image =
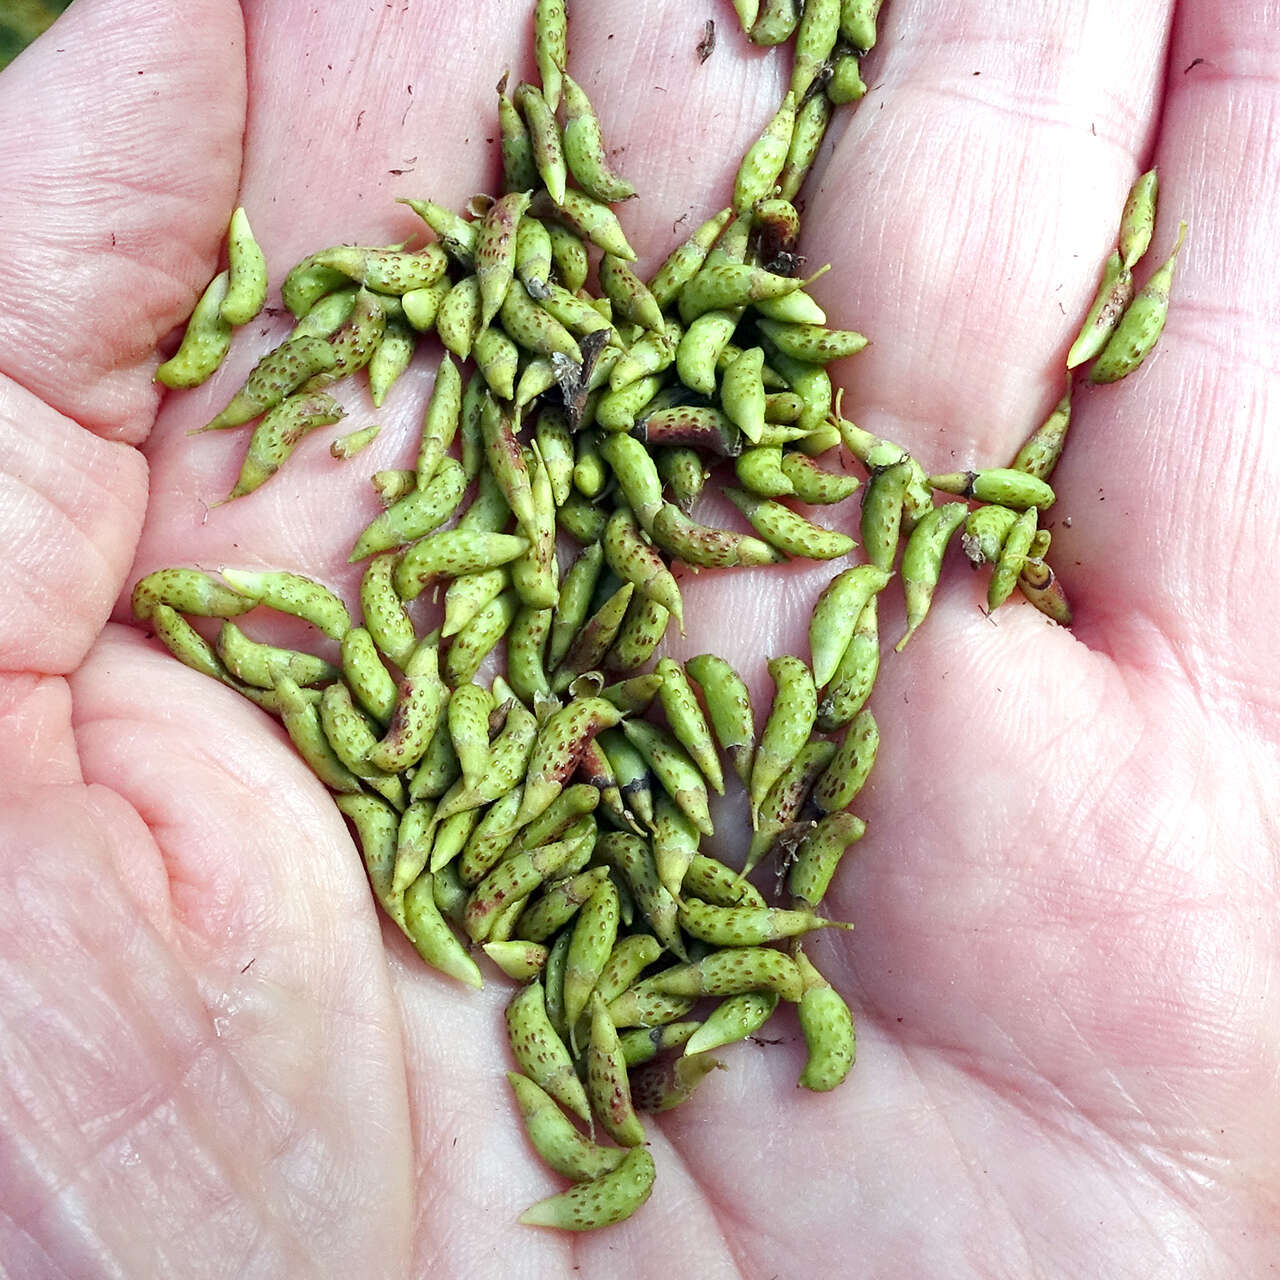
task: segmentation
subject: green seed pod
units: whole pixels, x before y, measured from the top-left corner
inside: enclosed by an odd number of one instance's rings
[[[756,45],[769,46],[781,44],[790,39],[799,20],[799,12],[796,0],[762,0],[759,15],[749,33],[750,40]]]
[[[319,708],[288,676],[280,676],[275,686],[280,700],[282,721],[297,751],[320,780],[331,790],[339,793],[358,794],[363,790],[360,780],[340,761],[323,730]],[[155,617],[160,618],[168,606],[157,606]]]
[[[421,486],[427,485],[437,473],[457,433],[460,421],[462,397],[461,375],[447,353],[437,367],[435,380],[424,416],[416,464],[417,483]]]
[[[839,32],[841,0],[806,0],[801,18],[795,32],[793,72],[790,87],[796,102],[802,101],[816,77],[831,56]]]
[[[962,543],[966,555],[973,564],[993,563],[998,559],[1000,550],[1017,519],[1017,513],[1005,507],[997,505],[987,505],[971,511],[966,520]]]
[[[517,253],[517,228],[532,198],[529,191],[507,193],[492,204],[481,221],[474,254],[475,273],[479,282],[481,301],[481,327],[487,326],[497,314],[509,286],[513,280]]]
[[[701,1025],[696,1021],[687,1021],[648,1028],[640,1027],[621,1033],[619,1039],[624,1058],[629,1069],[649,1063],[662,1053],[682,1047]]]
[[[611,433],[600,439],[599,452],[613,470],[625,498],[643,529],[652,535],[653,518],[664,504],[661,481],[655,462],[645,446],[632,436],[622,433]]]
[[[762,299],[753,304],[753,310],[760,316],[787,326],[798,325],[820,327],[826,324],[826,314],[813,298],[801,288],[774,299]],[[792,207],[788,202],[776,201],[788,208]]]
[[[649,283],[649,291],[661,307],[666,307],[676,298],[683,287],[701,268],[712,246],[733,217],[733,209],[725,208],[700,225],[691,236],[674,250],[662,264]]]
[[[765,392],[763,382],[764,351],[759,347],[752,347],[741,352],[724,372],[721,387],[721,402],[727,416],[753,444],[759,442],[765,423]]]
[[[739,20],[741,28],[744,34],[749,34],[759,15],[760,5],[760,0],[733,0],[734,8]]]
[[[551,237],[546,226],[537,219],[527,215],[521,217],[517,229],[515,259],[515,273],[533,299],[540,299],[546,296],[551,274],[553,261]]]
[[[360,590],[360,601],[366,629],[378,649],[402,669],[416,647],[417,639],[412,622],[408,617],[392,583],[395,558],[392,554],[373,558],[362,579]]]
[[[477,885],[509,852],[513,851],[516,831],[515,818],[522,796],[522,788],[518,786],[498,799],[480,816],[478,808],[455,815],[456,819],[471,816],[474,822],[464,844],[456,853],[458,874],[462,883],[470,887]],[[487,728],[480,730],[487,758],[489,748]],[[530,938],[527,934],[521,933],[519,937]]]
[[[540,944],[523,940],[509,940],[485,943],[481,949],[506,976],[516,981],[525,981],[539,974],[545,966],[549,949]],[[571,1123],[565,1121],[569,1128],[576,1133]],[[548,1095],[544,1095],[550,1104],[554,1107]],[[530,1081],[525,1081],[534,1088],[538,1088]]]
[[[573,231],[554,222],[544,224],[551,241],[553,265],[563,288],[571,294],[584,286],[589,270],[589,259],[582,238]]]
[[[685,1043],[685,1055],[701,1054],[743,1040],[759,1031],[772,1015],[780,999],[775,992],[745,992],[724,999]]]
[[[335,594],[313,579],[283,571],[255,571],[224,568],[219,571],[233,588],[257,603],[309,622],[334,640],[340,640],[352,624],[345,605]]]
[[[229,272],[228,290],[219,307],[221,318],[232,326],[244,325],[258,315],[266,301],[268,278],[265,257],[254,237],[245,210],[238,206],[231,217],[228,233],[228,250]]]
[[[778,177],[778,194],[785,200],[794,201],[819,151],[832,111],[832,104],[825,94],[814,94],[800,105],[784,165]]]
[[[874,684],[879,668],[878,597],[872,594],[859,615],[851,639],[818,708],[817,726],[824,732],[832,732],[848,724],[862,708]]]
[[[682,322],[689,326],[698,317],[709,311],[722,310],[744,306],[758,299],[782,296],[801,288],[802,281],[774,273],[745,263],[725,262],[708,262],[680,292],[678,304]]]
[[[1071,411],[1070,388],[1048,417],[1028,438],[1010,464],[1010,469],[1025,472],[1042,481],[1047,482],[1062,452],[1069,427]]]
[[[428,798],[433,799],[447,795],[459,783],[461,770],[448,731],[447,725],[442,718],[411,780],[410,789],[410,798],[415,801]],[[456,917],[459,921],[462,914],[459,910]],[[434,825],[435,816],[434,812],[431,819]],[[484,803],[478,799],[475,804]]]
[[[368,753],[368,763],[389,772],[400,772],[417,764],[425,753],[445,711],[449,692],[438,674],[437,652],[430,638],[421,643],[410,658],[399,686],[398,700],[384,736]]]
[[[665,382],[662,373],[642,376],[618,389],[609,391],[600,397],[595,414],[595,423],[602,431],[616,434],[626,432],[633,427],[638,416],[645,411]]]
[[[429,801],[415,801],[408,806],[400,817],[397,833],[391,892],[402,900],[407,889],[429,866],[432,845],[434,804]]]
[[[848,535],[816,525],[781,504],[733,489],[726,488],[724,492],[744,514],[755,529],[768,543],[788,555],[819,559],[833,559],[847,554],[857,544]]]
[[[549,609],[557,603],[559,582],[558,566],[555,555],[556,510],[550,477],[535,446],[526,462],[531,478],[531,492],[537,529],[527,553],[511,564],[512,581],[523,603],[533,609]]]
[[[528,129],[534,164],[538,174],[554,202],[559,205],[564,199],[567,169],[560,131],[548,102],[536,86],[525,82],[517,87],[513,96],[514,102]]]
[[[312,392],[333,384],[367,366],[381,341],[385,330],[387,307],[383,299],[372,290],[362,287],[357,290],[350,314],[329,339],[334,355],[334,362],[331,368],[315,374],[301,387],[304,392]]]
[[[477,613],[453,638],[445,658],[444,676],[449,685],[454,687],[473,678],[485,659],[508,632],[520,607],[520,601],[516,591],[504,591]]]
[[[808,1051],[806,1063],[798,1081],[799,1086],[814,1091],[824,1092],[833,1089],[844,1080],[853,1064],[855,1056],[855,1036],[851,1012],[845,1002],[808,960],[801,948],[797,946],[795,958],[805,987],[796,1011]]]
[[[625,581],[633,583],[637,590],[663,606],[674,616],[682,633],[684,629],[682,601],[678,585],[657,551],[644,540],[635,518],[628,508],[620,506],[609,520],[602,540],[606,563]]]
[[[511,585],[509,567],[505,566],[464,574],[454,579],[446,589],[444,622],[441,631],[441,639],[450,638],[459,631],[487,605]]]
[[[370,478],[370,482],[380,502],[385,508],[412,491],[416,483],[416,474],[413,470],[395,468],[382,470],[374,473]]]
[[[695,897],[718,906],[745,906],[764,907],[766,903],[760,892],[737,872],[715,859],[699,853],[694,856],[686,872],[682,888],[682,897]]]
[[[733,457],[741,452],[741,435],[724,413],[710,406],[691,406],[677,405],[649,412],[632,433],[649,446],[687,446],[719,457]]]
[[[487,768],[489,756],[488,718],[494,707],[492,693],[476,683],[462,683],[450,693],[447,708],[447,725],[467,785],[476,786]]]
[[[715,394],[717,363],[735,330],[741,313],[740,309],[707,311],[697,317],[686,328],[677,348],[676,365],[681,381],[693,390],[708,396]]]
[[[605,655],[617,637],[635,592],[634,584],[626,583],[609,597],[587,620],[573,639],[565,656],[553,674],[551,682],[553,691],[559,693],[565,691],[580,674],[599,669]]]
[[[356,563],[367,557],[421,539],[447,521],[457,511],[466,488],[466,480],[461,465],[452,458],[443,457],[437,468],[435,475],[378,515],[359,536],[349,558],[349,563]]]
[[[754,829],[758,810],[768,791],[807,741],[813,729],[816,711],[816,694],[813,675],[800,659],[789,655],[771,659],[767,665],[775,686],[775,695],[754,759],[749,788]]]
[[[574,491],[559,508],[557,514],[558,526],[581,544],[589,545],[598,541],[603,535],[608,513],[593,504],[579,492]],[[575,466],[575,485],[577,471]]]
[[[328,393],[303,391],[290,396],[268,412],[254,430],[236,482],[225,501],[230,501],[253,492],[268,480],[285,463],[304,436],[321,427],[334,424],[344,416],[345,410]]]
[[[557,508],[566,501],[571,490],[574,464],[574,443],[564,412],[557,407],[547,405],[540,409],[535,427],[535,441],[546,467],[551,484],[554,504]]]
[[[661,795],[656,799],[653,829],[653,853],[658,879],[674,900],[679,899],[685,875],[700,843],[701,833],[666,795]]]
[[[535,58],[542,83],[542,93],[550,110],[554,112],[559,104],[563,78],[568,56],[566,11],[564,0],[537,0],[534,11],[534,44]]]
[[[603,549],[599,543],[593,543],[583,549],[563,579],[551,627],[547,663],[553,668],[559,665],[568,651],[575,635],[580,631],[587,617],[591,600],[603,562]]]
[[[621,626],[603,661],[604,666],[608,671],[621,672],[634,671],[650,659],[665,636],[671,615],[668,610],[648,597],[637,594],[632,596]],[[643,682],[650,680],[652,676],[640,676],[625,683],[638,691]],[[602,694],[621,707],[620,698],[610,695],[610,690],[604,690]],[[642,704],[646,707],[652,700],[653,685],[647,701]],[[615,685],[610,688],[619,691],[623,686]]]
[[[627,810],[633,813],[647,826],[654,820],[654,807],[651,772],[647,760],[621,731],[611,730],[600,734],[597,741],[605,753]]]
[[[400,299],[405,321],[418,333],[425,333],[434,331],[438,314],[444,299],[452,287],[452,283],[447,276],[442,276],[433,285],[407,291]]]
[[[861,790],[874,764],[879,744],[878,726],[870,710],[864,707],[857,715],[847,730],[843,741],[823,773],[816,782],[809,801],[823,815],[848,808]]]
[[[585,192],[569,189],[563,193],[563,200],[559,202],[558,216],[566,220],[575,231],[605,252],[628,261],[634,261],[636,256],[628,242],[620,222],[608,204],[595,200]],[[537,211],[540,215],[546,206],[537,201]]]
[[[332,247],[310,256],[308,261],[312,266],[334,270],[374,292],[398,297],[407,291],[432,286],[444,275],[447,265],[446,253],[438,244],[428,244],[422,250],[407,253],[399,246],[380,248],[346,245]]]
[[[625,352],[620,354],[609,372],[609,390],[614,391],[620,390],[640,378],[667,370],[673,364],[683,329],[675,319],[667,319],[662,332],[647,331],[628,346]]]
[[[671,503],[664,503],[657,513],[652,531],[655,542],[673,558],[697,567],[723,567],[777,563],[782,557],[765,543],[755,538],[732,531],[704,526],[692,521]]]
[[[710,728],[682,668],[669,658],[662,658],[657,665],[657,673],[663,678],[658,692],[668,723],[677,741],[683,746],[717,794],[724,795],[723,778]]]
[[[876,38],[876,20],[883,0],[842,0],[841,8],[840,29],[842,36],[858,49],[865,53],[874,46]]]
[[[665,488],[670,492],[673,503],[687,515],[704,487],[707,473],[696,450],[688,447],[676,446],[656,449],[656,463]]]
[[[651,705],[662,682],[662,678],[656,671],[629,677],[600,690],[600,695],[615,705],[624,714],[638,714],[646,710]]]
[[[803,454],[789,452],[782,455],[781,470],[792,485],[796,499],[804,503],[827,505],[843,501],[852,495],[859,488],[859,481],[855,476],[838,474],[824,470]]]
[[[228,588],[202,570],[185,568],[168,568],[155,571],[138,580],[131,595],[131,606],[135,616],[142,621],[150,620],[157,606],[164,605],[185,614],[206,617],[232,618],[246,612],[260,603],[256,597]]]
[[[444,346],[461,360],[468,358],[480,329],[481,312],[480,287],[477,277],[473,275],[465,277],[453,285],[440,304],[436,317],[436,330]]]
[[[224,621],[217,638],[215,651],[235,678],[258,688],[269,689],[275,686],[276,673],[282,673],[303,687],[329,682],[341,677],[339,669],[320,658],[294,650],[277,647],[253,641],[231,621]]]
[[[677,923],[677,903],[660,881],[651,844],[647,840],[628,833],[610,832],[601,835],[596,845],[596,854],[599,860],[609,865],[621,874],[647,924],[662,945],[682,959],[687,958]]]
[[[405,891],[404,900],[405,932],[422,958],[438,970],[477,989],[483,988],[483,980],[478,968],[449,927],[434,899],[435,877],[429,872],[424,872]]]
[[[438,237],[445,251],[456,261],[468,270],[472,270],[479,228],[477,224],[469,221],[448,209],[433,202],[401,197],[396,201],[408,206],[421,217]]]
[[[790,425],[797,422],[805,409],[804,402],[795,392],[781,391],[768,394],[765,401],[765,415],[766,427],[773,425]]]
[[[906,629],[894,649],[900,652],[928,613],[939,578],[946,549],[953,535],[966,520],[970,510],[963,501],[940,505],[918,522],[907,541],[902,558],[902,577],[906,602]]]
[[[535,979],[516,992],[506,1008],[506,1023],[513,1056],[520,1070],[572,1113],[587,1122],[591,1118],[586,1092],[576,1074],[567,1049],[551,1023],[544,999],[543,981]]]
[[[706,836],[714,834],[709,811],[707,789],[701,770],[674,735],[646,721],[628,721],[622,726],[625,734],[642,755],[653,773],[686,817]]]
[[[523,533],[532,544],[541,534],[541,523],[533,497],[531,477],[511,419],[491,396],[485,398],[481,407],[480,422],[486,461]]]
[[[438,576],[454,577],[507,564],[526,551],[529,544],[526,538],[513,535],[481,532],[469,529],[453,529],[436,532],[408,547],[395,569],[393,577],[395,589],[402,600],[412,600]]]
[[[830,329],[821,325],[786,323],[761,317],[757,322],[758,327],[778,351],[796,360],[823,365],[855,354],[866,346],[867,340],[863,335],[854,331]]]
[[[669,1110],[688,1101],[699,1083],[712,1069],[724,1069],[724,1064],[706,1054],[695,1054],[651,1063],[636,1072],[631,1082],[633,1104],[639,1110],[652,1113]]]
[[[883,570],[891,570],[897,553],[897,547],[903,520],[903,508],[911,470],[905,458],[884,466],[872,466],[869,480],[863,492],[861,519],[861,530],[865,554],[870,563]]]
[[[551,694],[544,656],[547,638],[552,625],[552,609],[534,609],[523,604],[515,615],[507,635],[507,655],[508,677],[516,693],[525,701],[534,702]]]
[[[512,1086],[531,1143],[537,1153],[552,1169],[576,1182],[585,1182],[599,1177],[617,1168],[626,1153],[620,1148],[600,1146],[588,1140],[562,1112],[550,1095],[533,1081],[518,1073],[508,1072],[507,1077]]]
[[[627,990],[609,1005],[609,1014],[616,1028],[637,1027],[649,1028],[675,1022],[683,1018],[695,1006],[696,998],[671,995],[653,990],[652,979],[646,979]]]
[[[616,1169],[588,1182],[580,1182],[567,1191],[539,1202],[525,1211],[518,1219],[522,1224],[549,1227],[560,1230],[594,1230],[628,1219],[649,1198],[655,1174],[653,1157],[641,1146],[630,1148]]]
[[[1121,255],[1117,252],[1110,256],[1104,266],[1102,278],[1082,325],[1067,354],[1066,368],[1070,370],[1098,355],[1111,337],[1121,317],[1134,295],[1134,286],[1131,272],[1123,266]]]
[[[825,739],[815,738],[805,744],[770,789],[759,809],[757,824],[742,871],[747,876],[777,846],[784,854],[793,849],[808,831],[810,823],[799,819],[800,812],[817,778],[829,764],[836,751],[835,743]]]
[[[512,400],[515,393],[515,380],[519,364],[519,349],[509,336],[500,329],[486,328],[477,335],[472,347],[471,355],[493,395],[502,400]]]
[[[233,684],[229,674],[213,648],[189,622],[168,605],[159,602],[153,607],[150,617],[151,626],[155,634],[177,659],[192,669],[224,683]],[[310,699],[304,691],[297,690],[297,700],[310,706]],[[319,776],[319,771],[314,764],[313,769]],[[248,693],[243,686],[238,691]]]
[[[380,425],[372,424],[364,428],[346,434],[333,440],[330,445],[330,455],[337,460],[344,461],[349,460],[370,445],[380,435]]]
[[[580,432],[576,438],[576,456],[573,480],[575,488],[587,499],[595,499],[601,495],[608,481],[609,472],[600,454],[598,445],[599,437],[596,432]],[[601,520],[601,534],[605,523]]]
[[[445,820],[435,829],[431,855],[431,874],[456,866],[456,860],[474,835],[480,820],[479,808],[454,814]],[[465,922],[465,903],[460,918],[460,923]],[[460,882],[466,884],[461,875],[461,867],[457,866]]]
[[[799,1000],[802,990],[801,979],[794,961],[783,952],[761,946],[741,946],[713,952],[697,962],[675,966],[644,981],[654,993],[689,997],[734,995],[749,991],[772,991],[791,1003]],[[717,910],[769,910],[748,908],[707,908]]]
[[[469,898],[463,920],[463,928],[474,943],[488,940],[498,916],[512,904],[528,897],[551,875],[559,871],[569,857],[575,852],[576,842],[560,841],[534,849],[518,852],[498,863],[477,885]]]
[[[356,700],[379,726],[385,727],[393,715],[398,695],[398,686],[384,665],[369,631],[362,627],[352,627],[343,637],[341,643],[342,675]]]
[[[861,99],[867,93],[867,87],[861,75],[859,55],[848,49],[838,50],[831,64],[831,75],[825,86],[826,95],[833,105],[844,105]]]
[[[549,885],[538,899],[525,907],[518,921],[518,927],[522,936],[538,941],[544,940],[565,926],[608,878],[608,867],[596,866]]]
[[[703,653],[685,662],[685,671],[701,688],[713,730],[717,740],[744,784],[749,780],[754,758],[755,741],[753,712],[748,691],[744,681],[724,659]]]
[[[554,801],[575,769],[585,744],[602,731],[619,723],[623,714],[607,700],[597,697],[583,697],[575,700],[549,717],[540,728],[528,765],[523,802],[516,823],[522,826],[537,817]]]
[[[642,834],[642,829],[623,801],[617,777],[609,760],[599,742],[593,740],[586,745],[578,763],[577,775],[582,781],[577,786],[587,785],[594,791],[597,798],[597,807],[620,829],[630,831],[635,834]]]
[[[615,173],[609,163],[600,123],[586,94],[577,83],[564,72],[563,83],[565,110],[565,123],[563,131],[563,153],[569,171],[582,189],[598,201],[612,203],[625,200],[635,195],[634,185]]]
[[[780,908],[718,907],[689,897],[679,908],[679,917],[682,928],[692,936],[717,946],[740,948],[754,947],[824,927],[853,927],[821,918],[810,911],[799,911]],[[692,992],[672,991],[673,994],[693,994]]]
[[[617,941],[620,905],[618,892],[612,881],[605,878],[577,913],[573,926],[563,979],[563,993],[565,1016],[570,1027],[575,1026],[587,1006],[598,979]]]
[[[371,788],[388,800],[398,810],[404,808],[406,802],[403,784],[400,779],[368,763],[368,754],[377,742],[377,738],[363,714],[357,710],[347,687],[340,682],[326,686],[319,705],[322,729],[340,761]]]
[[[195,305],[179,348],[172,357],[158,366],[154,379],[171,388],[182,388],[198,386],[212,376],[220,365],[230,346],[232,326],[221,314],[220,309],[228,293],[229,273],[225,271],[215,276]]]
[[[1153,234],[1156,212],[1158,182],[1156,169],[1152,168],[1138,177],[1131,188],[1123,210],[1119,235],[1119,248],[1125,270],[1130,270],[1146,252]]]
[[[1036,507],[1030,507],[1015,520],[1007,536],[996,561],[988,588],[987,602],[989,612],[993,611],[1006,601],[1017,584],[1018,578],[1028,556],[1038,523],[1038,513]]]
[[[991,468],[980,471],[960,472],[928,477],[928,482],[933,488],[988,503],[996,503],[1018,511],[1034,506],[1043,510],[1053,505],[1055,498],[1052,488],[1045,482],[1026,472],[1009,468]]]
[[[801,907],[814,909],[822,902],[839,863],[850,846],[862,838],[865,832],[865,824],[862,819],[843,811],[836,811],[827,814],[818,822],[801,843],[788,874],[788,890],[794,902]]]
[[[1090,371],[1090,380],[1096,384],[1113,382],[1126,376],[1138,367],[1156,345],[1166,323],[1175,264],[1186,233],[1186,222],[1180,222],[1177,240],[1169,257],[1151,277],[1126,308],[1107,344]]]
[[[788,496],[794,492],[794,487],[781,468],[782,450],[781,445],[758,445],[745,451],[735,460],[735,472],[739,481],[749,493],[762,498]]]
[[[598,271],[601,289],[612,304],[614,315],[661,334],[664,329],[664,322],[660,306],[647,287],[624,260],[607,253],[601,259]]]
[[[304,336],[286,341],[262,357],[228,404],[200,431],[217,430],[242,425],[279,404],[291,393],[317,373],[332,368],[335,361],[333,349],[322,337]]]

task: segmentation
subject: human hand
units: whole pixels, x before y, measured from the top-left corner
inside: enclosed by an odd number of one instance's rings
[[[16,1275],[604,1275],[815,1276],[855,1266],[872,1277],[984,1273],[1253,1275],[1275,1256],[1265,1225],[1276,1215],[1274,786],[1276,688],[1267,620],[1250,597],[1276,547],[1262,504],[1277,470],[1273,357],[1275,173],[1256,161],[1277,116],[1265,16],[1216,3],[1164,4],[975,7],[890,1],[867,73],[872,92],[836,131],[807,192],[802,249],[835,269],[813,287],[835,322],[864,330],[875,345],[842,367],[846,414],[941,470],[1004,462],[1060,393],[1059,362],[1095,284],[1128,182],[1153,151],[1163,185],[1156,262],[1179,215],[1191,222],[1168,329],[1150,365],[1120,386],[1081,391],[1057,487],[1053,558],[1077,609],[1071,634],[1020,604],[983,616],[981,580],[951,561],[931,616],[901,656],[886,652],[873,704],[884,735],[879,766],[857,807],[869,826],[827,902],[856,932],[815,939],[809,951],[855,1009],[861,1061],[837,1093],[812,1097],[793,1088],[804,1050],[786,1017],[782,1043],[738,1045],[690,1105],[649,1125],[660,1176],[645,1210],[606,1234],[571,1240],[514,1226],[515,1214],[554,1185],[528,1151],[503,1080],[502,980],[475,994],[436,976],[377,915],[343,822],[272,720],[163,654],[110,605],[139,574],[162,564],[258,564],[309,571],[353,594],[345,550],[376,508],[363,474],[411,457],[430,363],[420,356],[377,417],[384,432],[358,464],[336,464],[316,437],[258,494],[209,512],[234,479],[244,437],[190,438],[286,325],[263,316],[207,388],[162,400],[151,384],[155,348],[212,274],[230,208],[245,203],[275,274],[323,243],[393,241],[418,229],[395,195],[428,196],[453,208],[495,185],[493,84],[504,65],[528,75],[526,5],[406,6],[348,13],[283,2],[249,7],[246,43],[237,6],[218,0],[153,11],[113,0],[83,0],[0,79],[4,190],[0,405],[10,473],[1,643],[6,718],[0,952],[3,1032],[0,1259]],[[750,52],[723,5],[715,55],[697,63],[704,14],[657,3],[584,5],[571,14],[572,62],[641,196],[621,213],[645,270],[726,197],[736,161],[781,97],[786,59]],[[805,651],[807,616],[828,566],[685,578],[690,652],[723,652],[766,695],[765,655]],[[359,388],[341,388],[352,426],[374,418]]]

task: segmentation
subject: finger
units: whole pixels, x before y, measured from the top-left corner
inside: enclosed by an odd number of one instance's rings
[[[244,108],[239,7],[228,0],[203,0],[181,7],[124,0],[81,0],[0,77],[0,116],[7,124],[0,142],[0,189],[6,196],[0,227],[0,370],[58,410],[100,434],[135,441],[145,436],[159,398],[151,382],[157,341],[186,315],[210,276],[238,172]]]
[[[908,446],[931,472],[1003,464],[1062,391],[1062,354],[1096,284],[1096,269],[1114,238],[1116,214],[1150,142],[1164,59],[1169,0],[1003,3],[954,0],[940,7],[885,6],[883,30],[865,71],[871,92],[851,113],[827,164],[809,183],[805,252],[837,266],[813,288],[836,322],[868,333],[872,345],[836,372],[847,384],[846,413],[862,425]]]
[[[1062,514],[1072,515],[1071,528],[1055,532],[1067,587],[1081,602],[1082,636],[1146,660],[1171,643],[1176,662],[1198,686],[1231,699],[1255,700],[1273,718],[1280,701],[1273,656],[1274,610],[1259,605],[1280,549],[1280,531],[1271,515],[1280,469],[1280,366],[1275,355],[1280,328],[1280,275],[1274,251],[1280,183],[1275,165],[1259,161],[1280,131],[1280,48],[1265,9],[1212,3],[1180,5],[1159,147],[1160,216],[1149,257],[1153,267],[1168,254],[1180,218],[1190,226],[1177,269],[1167,327],[1155,352],[1135,375],[1083,395],[1062,470]]]

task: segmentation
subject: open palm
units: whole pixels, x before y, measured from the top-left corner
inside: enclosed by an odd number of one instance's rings
[[[1162,179],[1161,257],[1176,215],[1192,224],[1173,315],[1158,356],[1126,384],[1079,393],[1054,516],[1054,557],[1078,612],[1070,634],[1021,604],[984,616],[981,581],[951,562],[933,614],[903,655],[886,654],[873,702],[885,741],[860,809],[870,828],[828,902],[857,932],[813,942],[812,955],[855,1006],[861,1061],[842,1090],[816,1097],[793,1087],[804,1049],[787,1013],[777,1042],[736,1046],[690,1106],[650,1125],[660,1178],[644,1211],[600,1236],[570,1240],[513,1225],[520,1208],[553,1188],[520,1134],[503,1078],[502,980],[472,994],[429,971],[377,916],[342,820],[271,719],[106,617],[135,576],[163,564],[284,566],[353,588],[345,551],[377,506],[363,475],[411,461],[430,364],[420,359],[388,398],[380,440],[358,463],[336,463],[316,437],[259,494],[209,511],[234,479],[243,438],[191,438],[286,323],[263,315],[212,384],[160,404],[153,351],[211,275],[231,206],[245,203],[276,274],[323,243],[388,243],[416,232],[399,194],[455,206],[496,184],[493,82],[528,61],[525,0],[364,6],[81,1],[0,79],[0,432],[5,440],[1,614],[0,1272],[14,1276],[664,1276],[1253,1276],[1280,1262],[1276,794],[1279,694],[1267,583],[1277,556],[1277,170],[1265,160],[1280,124],[1271,6],[1120,0],[888,6],[865,100],[837,129],[809,186],[803,250],[836,268],[814,288],[834,320],[874,339],[845,372],[847,414],[941,470],[1003,463],[1061,393],[1061,356],[1093,288],[1128,182],[1154,153]],[[719,47],[698,63],[704,13],[673,0],[608,0],[571,12],[572,61],[641,195],[622,215],[645,270],[726,197],[736,158],[777,104],[785,62],[747,49],[728,5],[715,5]],[[764,656],[803,647],[823,567],[686,579],[687,652],[722,651],[765,691]],[[353,426],[374,419],[361,388],[341,389]]]

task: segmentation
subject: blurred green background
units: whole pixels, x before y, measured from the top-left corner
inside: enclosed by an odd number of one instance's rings
[[[4,67],[32,40],[47,28],[68,6],[71,0],[0,0],[0,68]]]

